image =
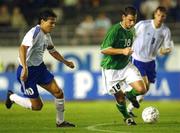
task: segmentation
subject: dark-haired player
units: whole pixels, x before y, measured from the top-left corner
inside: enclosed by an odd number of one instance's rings
[[[117,102],[117,106],[118,110],[122,113],[125,121],[127,125],[136,125],[135,121],[133,119],[129,114],[127,111],[126,107],[125,96],[123,92],[123,86],[130,85],[133,89],[129,92],[126,95],[129,100],[138,108],[139,106],[138,102],[136,100],[136,96],[142,94],[146,93],[146,88],[142,78],[139,71],[138,70],[130,61],[130,57],[133,52],[132,48],[131,47],[133,43],[134,35],[134,30],[133,26],[134,26],[136,22],[137,14],[136,9],[133,7],[126,7],[122,15],[122,21],[112,26],[107,33],[101,45],[101,52],[104,56],[101,62],[102,72],[103,81],[106,89],[108,93],[114,96]]]
[[[39,17],[39,21],[38,25],[37,25],[28,31],[24,37],[19,49],[19,62],[20,64],[17,70],[17,78],[19,82],[21,85],[21,90],[24,95],[24,97],[22,97],[16,94],[9,90],[7,95],[6,106],[9,110],[14,102],[15,103],[25,108],[27,108],[33,110],[41,110],[43,106],[43,103],[39,95],[38,88],[37,90],[37,85],[41,86],[43,88],[52,94],[55,98],[55,104],[57,112],[56,119],[56,126],[59,127],[75,127],[75,125],[64,120],[64,95],[62,90],[57,84],[55,80],[53,75],[48,71],[43,61],[43,55],[45,50],[47,49],[52,57],[53,57],[57,60],[63,63],[67,66],[71,68],[75,68],[73,62],[65,60],[61,54],[56,50],[53,43],[51,39],[50,32],[55,28],[56,20],[56,15],[53,11],[49,10],[46,10],[41,13]]]

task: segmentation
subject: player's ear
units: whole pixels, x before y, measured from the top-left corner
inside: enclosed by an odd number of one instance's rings
[[[123,14],[122,16],[122,20],[124,20],[126,16]]]
[[[40,23],[41,25],[44,21],[42,18],[40,21]]]

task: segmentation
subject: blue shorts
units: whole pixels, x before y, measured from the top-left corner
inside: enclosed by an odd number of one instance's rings
[[[20,80],[21,73],[22,69],[22,66],[20,65],[18,66],[17,71],[17,78],[19,82],[21,85],[21,90],[23,93],[25,97],[32,98],[37,98],[39,97],[39,93],[37,87],[37,85],[42,85],[49,84],[54,78],[54,77],[47,69],[44,63],[42,63],[38,66],[34,66],[28,67],[28,77],[26,81],[25,82]]]
[[[154,83],[156,78],[156,72],[155,68],[156,70],[156,65],[154,60],[149,62],[143,62],[136,60],[133,58],[132,61],[133,64],[137,67],[140,72],[142,76],[147,76],[150,83]]]

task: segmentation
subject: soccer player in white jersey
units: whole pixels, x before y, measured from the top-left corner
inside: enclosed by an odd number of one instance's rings
[[[20,64],[17,70],[17,78],[21,85],[21,90],[24,96],[23,97],[16,94],[9,90],[7,94],[6,105],[6,106],[9,110],[11,108],[13,103],[15,103],[25,108],[27,108],[33,110],[41,110],[43,106],[43,103],[39,95],[38,88],[37,90],[37,85],[41,86],[43,88],[51,93],[55,98],[55,104],[57,112],[56,119],[56,126],[59,127],[75,127],[75,125],[64,120],[64,95],[62,90],[57,84],[55,80],[53,75],[48,71],[43,61],[43,55],[45,50],[47,49],[52,57],[53,57],[57,60],[63,63],[67,66],[71,68],[75,68],[73,62],[65,60],[61,54],[56,50],[52,41],[49,33],[54,29],[56,22],[56,14],[54,14],[54,12],[49,9],[47,9],[42,12],[39,17],[39,21],[38,25],[37,25],[28,31],[24,37],[19,49],[19,62]]]
[[[146,85],[147,91],[148,91],[150,84],[155,82],[156,74],[156,66],[155,62],[156,58],[159,52],[162,55],[169,54],[171,51],[173,47],[173,43],[171,39],[171,33],[169,28],[164,24],[164,20],[166,19],[167,12],[165,8],[163,7],[159,7],[155,10],[154,14],[154,18],[151,20],[146,20],[138,22],[135,26],[135,32],[136,36],[133,45],[133,49],[134,51],[132,55],[132,61],[134,65],[138,68],[141,74]],[[129,111],[132,116],[134,116],[133,112],[132,114],[133,106],[131,102],[128,106],[128,113]],[[143,100],[144,96],[145,95],[141,95],[136,97],[139,102]]]

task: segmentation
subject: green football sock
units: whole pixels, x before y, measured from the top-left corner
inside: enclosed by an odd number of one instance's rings
[[[117,103],[116,105],[118,109],[122,114],[124,118],[129,118],[130,117],[127,111],[126,104],[125,102],[120,102],[122,103]]]
[[[139,95],[140,95],[137,91],[137,89],[136,91],[133,87],[132,90],[128,92],[126,92],[126,96],[129,97],[135,97]]]

